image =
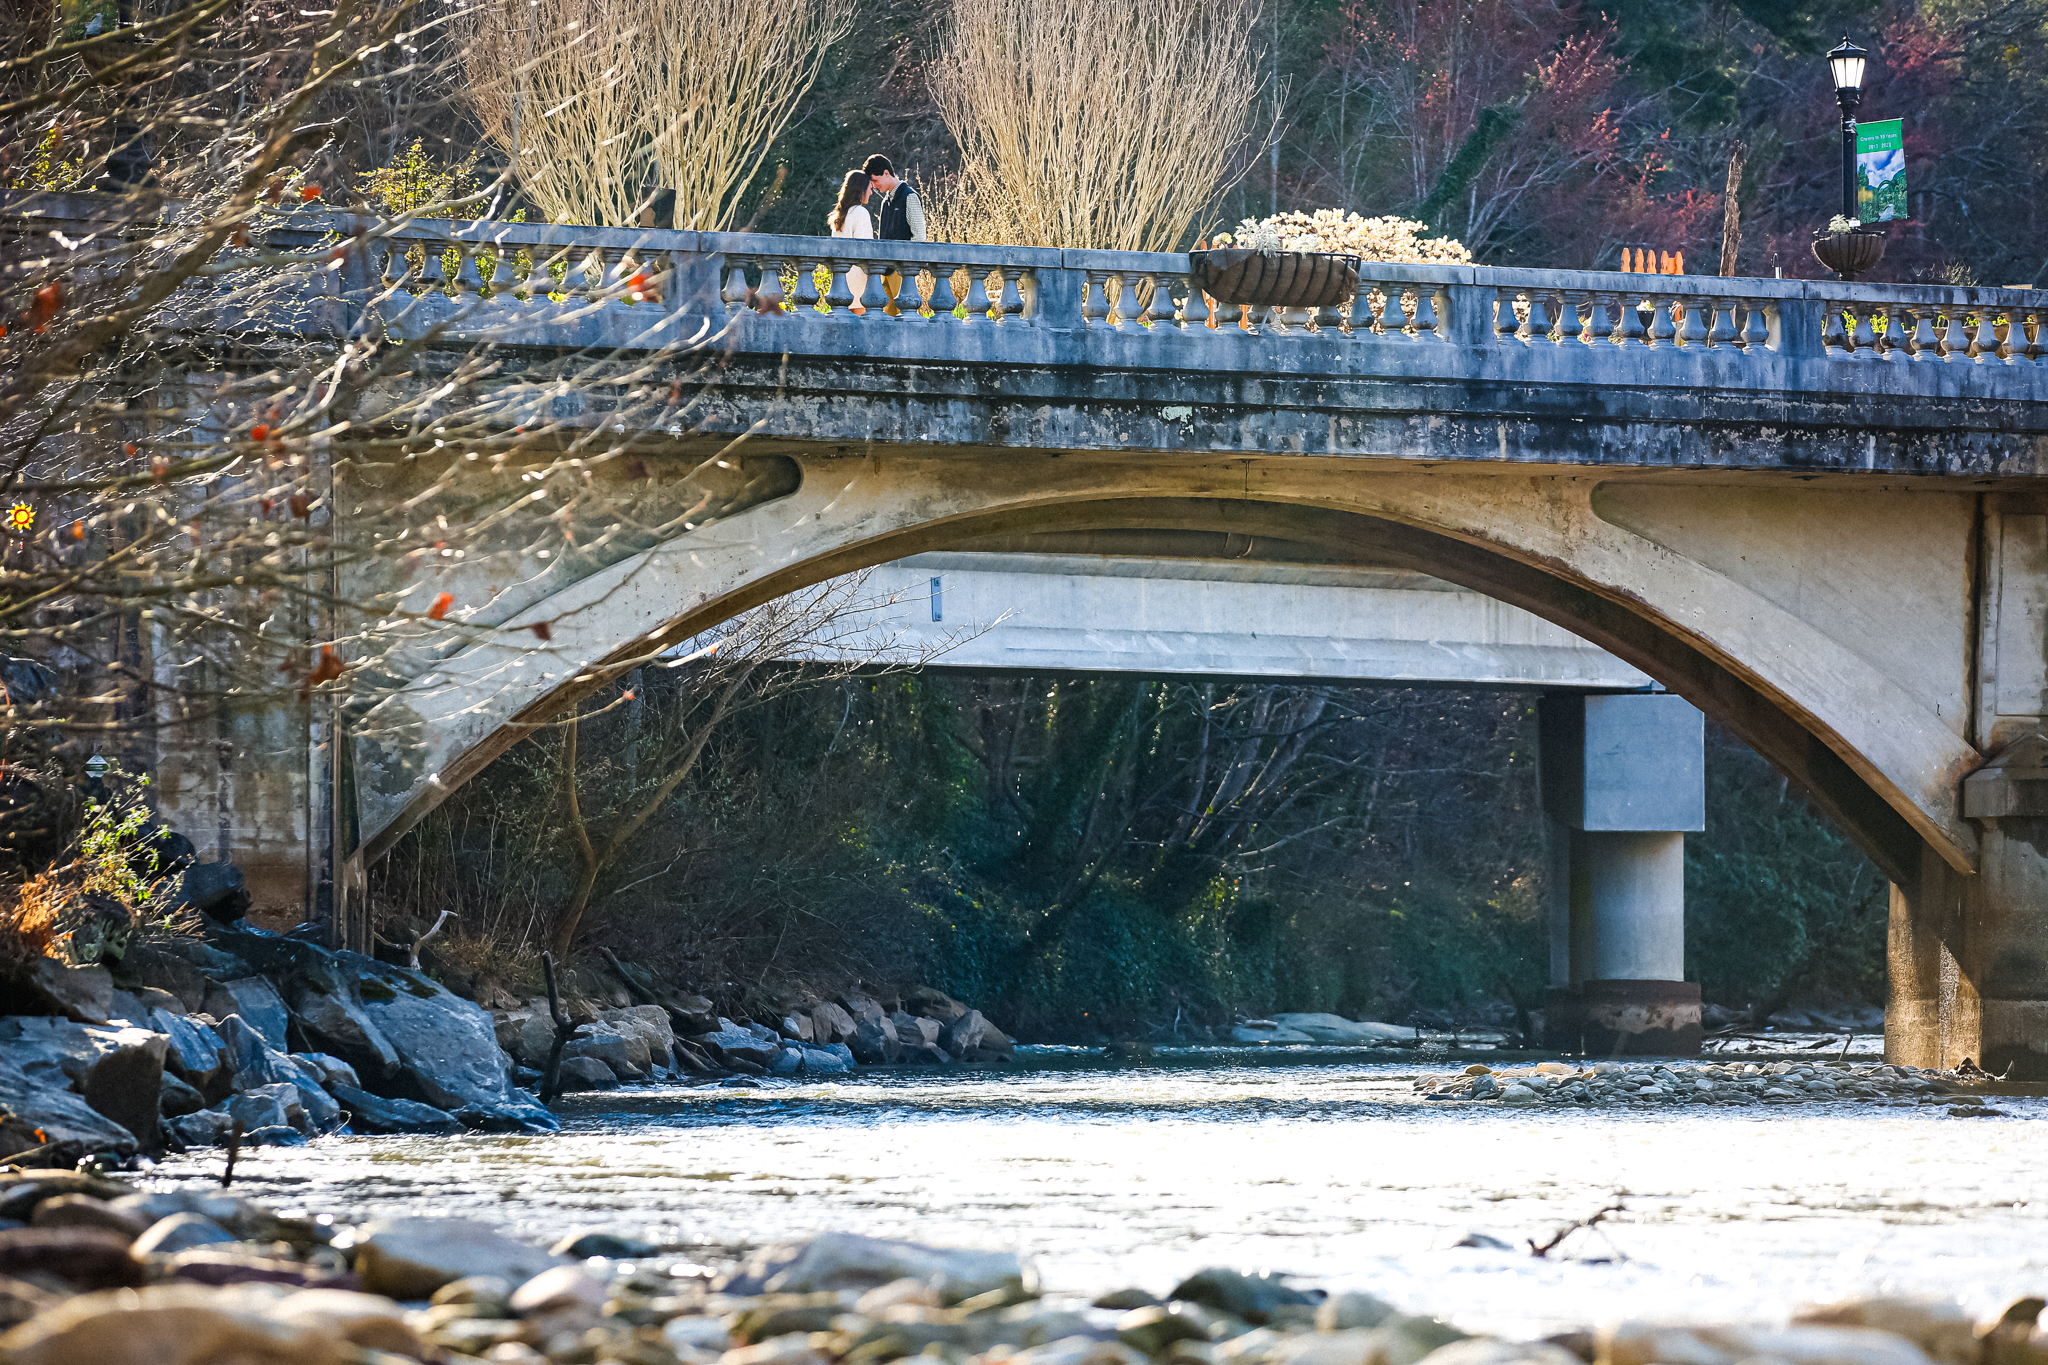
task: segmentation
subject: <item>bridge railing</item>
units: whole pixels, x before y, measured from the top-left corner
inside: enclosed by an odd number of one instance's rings
[[[1293,369],[1349,364],[1337,355],[1379,355],[1403,370],[1427,369],[1432,346],[1494,355],[1534,375],[1683,383],[1689,364],[1736,365],[1837,360],[2028,368],[2028,392],[2047,384],[2048,292],[2037,290],[1364,263],[1358,295],[1326,308],[1288,309],[1218,303],[1195,286],[1183,255],[452,220],[393,222],[336,214],[281,214],[182,294],[181,304],[214,325],[260,325],[245,297],[254,282],[296,281],[299,306],[283,314],[297,330],[381,328],[542,346],[665,344],[716,334],[725,345],[797,353],[858,353],[916,359],[1055,361]],[[94,241],[95,196],[41,196],[0,205],[0,236]]]

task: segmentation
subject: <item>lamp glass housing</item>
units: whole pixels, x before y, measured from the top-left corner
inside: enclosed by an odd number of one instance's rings
[[[1868,53],[1845,39],[1841,45],[1829,52],[1828,58],[1837,90],[1860,90],[1864,76]]]

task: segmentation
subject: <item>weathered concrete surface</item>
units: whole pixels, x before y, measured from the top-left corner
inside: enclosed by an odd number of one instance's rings
[[[902,657],[937,651],[934,666],[952,669],[1214,675],[1499,687],[1646,690],[1649,676],[1546,621],[1441,580],[1405,571],[1244,559],[1160,559],[1059,553],[939,552],[879,565],[865,580],[862,641],[885,642]]]

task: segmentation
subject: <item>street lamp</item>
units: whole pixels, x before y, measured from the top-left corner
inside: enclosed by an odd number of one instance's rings
[[[1843,42],[1827,54],[1842,114],[1842,170],[1843,216],[1855,221],[1859,216],[1855,178],[1856,142],[1856,110],[1860,103],[1861,90],[1868,54],[1845,37]]]

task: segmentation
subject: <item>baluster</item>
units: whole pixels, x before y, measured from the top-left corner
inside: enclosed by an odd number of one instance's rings
[[[962,321],[954,314],[959,305],[953,286],[953,278],[957,268],[940,262],[932,266],[934,281],[929,303],[932,313],[932,321],[936,323],[956,323]]]
[[[815,277],[819,264],[811,260],[798,260],[797,265],[797,276],[793,301],[797,310],[814,312],[821,298]]]
[[[429,241],[423,245],[423,260],[420,278],[423,293],[450,292],[442,254],[445,244]]]
[[[1944,359],[1952,358],[1960,354],[1967,354],[1969,346],[1969,338],[1964,326],[1962,315],[1952,311],[1947,314],[1945,331],[1943,335],[1941,349]]]
[[[853,263],[843,259],[836,259],[825,262],[829,272],[828,289],[824,302],[834,315],[841,318],[854,316],[850,311],[855,300],[850,288],[848,272]]]
[[[1709,344],[1716,347],[1733,347],[1738,339],[1735,321],[1736,299],[1717,299],[1710,302],[1713,312],[1713,324],[1710,330]]]
[[[451,293],[483,299],[488,297],[487,287],[482,277],[479,258],[481,248],[468,244],[462,244],[457,246],[458,256],[458,267],[454,289]]]
[[[1498,339],[1504,342],[1510,337],[1518,335],[1521,324],[1516,315],[1515,306],[1518,296],[1512,291],[1503,289],[1496,292],[1496,304],[1495,329]],[[1389,293],[1387,298],[1392,299],[1393,295]]]
[[[1169,333],[1175,314],[1175,308],[1170,292],[1171,276],[1156,271],[1151,277],[1152,291],[1144,316],[1152,325],[1152,333],[1156,336],[1164,336]]]
[[[1313,321],[1318,332],[1340,333],[1345,321],[1345,314],[1340,301],[1320,305],[1314,312]]]
[[[785,295],[780,276],[781,261],[773,259],[760,259],[759,264],[760,282],[755,294],[755,307],[759,313],[780,315]]]
[[[965,306],[966,314],[965,321],[971,324],[981,324],[987,321],[992,304],[986,288],[987,267],[969,267],[969,291]]]
[[[1100,271],[1086,271],[1086,296],[1083,302],[1082,313],[1085,328],[1103,325],[1109,311],[1105,295],[1107,273]]]
[[[1244,306],[1236,303],[1219,301],[1215,309],[1215,316],[1218,330],[1242,330],[1245,311]]]
[[[1867,359],[1878,359],[1878,344],[1874,323],[1875,307],[1867,304],[1857,316],[1857,322],[1853,335],[1853,343],[1856,354]]]
[[[1355,337],[1375,334],[1377,324],[1373,301],[1376,287],[1368,281],[1361,279],[1357,293],[1352,298],[1350,308],[1349,331]]]
[[[1822,336],[1823,351],[1836,350],[1847,352],[1850,341],[1845,329],[1844,314],[1840,307],[1832,303],[1824,303],[1825,315]]]
[[[865,311],[864,320],[870,323],[876,323],[886,320],[895,320],[887,311],[890,302],[884,284],[884,278],[888,272],[889,262],[874,262],[867,267],[864,291],[860,301]],[[914,287],[910,292],[914,298]]]
[[[744,265],[739,258],[729,256],[726,282],[721,292],[721,298],[727,305],[728,313],[736,313],[745,308],[749,290],[746,281]]]
[[[524,286],[528,304],[543,304],[551,302],[549,295],[558,288],[550,267],[556,257],[542,255],[540,248],[536,247],[529,252],[529,268]]]
[[[1918,360],[1932,354],[1934,343],[1929,312],[1918,306],[1910,306],[1894,310],[1894,317],[1901,320],[1897,328],[1901,346],[1912,359]]]
[[[1209,308],[1199,282],[1195,276],[1191,275],[1185,278],[1186,291],[1180,313],[1183,328],[1188,330],[1205,329],[1210,313]]]
[[[1649,339],[1651,345],[1670,345],[1676,336],[1671,301],[1650,300],[1649,304],[1651,312]]]
[[[1588,315],[1586,325],[1586,340],[1591,344],[1615,341],[1616,309],[1615,296],[1608,294],[1588,294]]]
[[[1003,281],[1000,303],[999,315],[996,321],[998,325],[1026,325],[1024,317],[1025,303],[1020,285],[1024,272],[1021,267],[1005,266],[999,272]]]
[[[2048,357],[2048,334],[2048,326],[2044,326],[2044,322],[2048,322],[2041,310],[2033,310],[2028,314],[2032,319],[2032,330],[2026,332],[2026,344],[2025,355],[2030,360],[2039,362]]]
[[[1552,324],[1549,311],[1549,300],[1542,295],[1533,293],[1529,297],[1528,310],[1515,334],[1526,345],[1539,340],[1549,341]]]
[[[1416,307],[1411,321],[1416,330],[1415,339],[1420,340],[1426,337],[1440,339],[1440,324],[1435,305],[1436,297],[1434,289],[1427,286],[1418,286],[1416,296]]]
[[[1407,319],[1403,304],[1402,291],[1398,285],[1390,285],[1385,287],[1380,319],[1385,340],[1404,341],[1410,339],[1406,331]]]
[[[375,247],[379,284],[385,292],[394,291],[410,272],[410,265],[406,258],[406,244],[386,239]]]
[[[1581,295],[1567,291],[1561,295],[1557,331],[1560,344],[1580,341],[1584,333],[1578,309]]]
[[[1743,333],[1744,349],[1752,351],[1768,349],[1770,338],[1769,322],[1766,305],[1761,301],[1753,301],[1747,305]]]
[[[1998,358],[1999,347],[1994,324],[1994,310],[1988,307],[1980,310],[1978,316],[1979,320],[1970,350],[1971,358],[1981,363]]]
[[[1648,344],[1642,317],[1642,301],[1625,295],[1618,298],[1617,322],[1615,330],[1616,340],[1621,344]]]
[[[1711,301],[1694,297],[1679,299],[1678,307],[1682,309],[1683,320],[1679,329],[1678,339],[1681,345],[1694,348],[1704,348],[1709,339],[1710,330],[1701,314],[1703,309],[1711,309]]]
[[[1111,277],[1106,295],[1111,314],[1113,330],[1127,334],[1137,330],[1137,319],[1139,311],[1137,301],[1138,279],[1119,274]]]

